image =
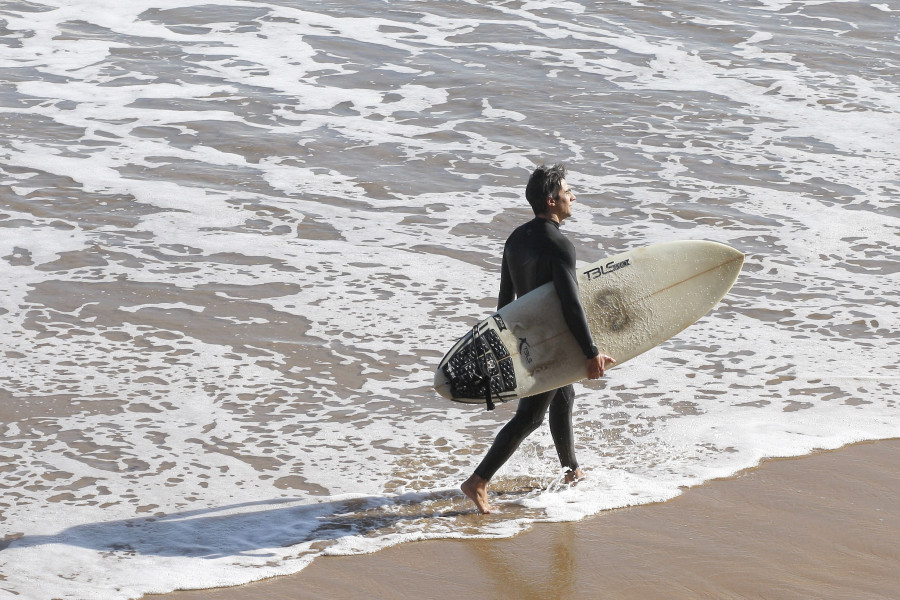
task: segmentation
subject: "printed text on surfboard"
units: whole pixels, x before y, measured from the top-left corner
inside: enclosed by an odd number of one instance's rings
[[[611,261],[603,265],[590,269],[584,273],[589,281],[599,277],[613,272],[625,267],[630,266],[630,259],[625,259],[625,260],[618,262]]]

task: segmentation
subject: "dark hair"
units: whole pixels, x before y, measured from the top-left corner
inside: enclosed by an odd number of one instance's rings
[[[565,165],[560,163],[549,167],[542,165],[536,168],[531,175],[527,184],[525,194],[527,199],[536,216],[546,212],[548,208],[546,201],[548,197],[557,198],[562,186],[562,181],[566,176],[567,171]]]

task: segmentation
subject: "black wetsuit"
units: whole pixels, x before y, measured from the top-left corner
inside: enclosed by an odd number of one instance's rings
[[[581,347],[586,359],[597,357],[598,351],[592,340],[585,314],[578,295],[574,245],[561,234],[558,223],[548,219],[536,218],[515,230],[507,240],[503,256],[498,309],[547,282],[553,282],[560,299],[565,321]],[[562,466],[574,471],[579,466],[575,457],[574,440],[571,421],[574,402],[574,388],[569,386],[521,399],[514,417],[500,431],[491,448],[474,473],[489,481],[494,474],[512,455],[524,439],[538,427],[549,409],[551,432]]]

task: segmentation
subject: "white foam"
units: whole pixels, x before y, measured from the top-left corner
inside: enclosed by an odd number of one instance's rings
[[[256,2],[210,5],[204,0],[107,0],[75,5],[48,0],[44,11],[5,14],[16,41],[0,61],[20,75],[0,112],[25,126],[2,141],[0,236],[0,332],[5,354],[3,454],[16,468],[4,474],[3,531],[24,536],[1,552],[2,590],[28,597],[126,598],[183,587],[231,585],[300,570],[319,555],[367,552],[417,539],[510,536],[537,520],[575,520],[607,509],[669,499],[688,486],[734,473],[770,456],[793,456],[860,440],[897,437],[896,309],[891,267],[896,258],[897,82],[877,61],[890,60],[875,40],[865,54],[824,66],[792,48],[832,40],[835,31],[806,29],[798,41],[784,2],[710,11],[700,4],[679,7],[681,21],[642,10],[639,2],[611,4],[601,15],[576,3],[453,6],[412,3],[405,11],[356,16]],[[429,387],[439,354],[494,306],[499,258],[507,231],[529,215],[521,185],[534,162],[568,159],[580,202],[565,229],[584,260],[669,238],[705,238],[735,245],[747,253],[746,270],[720,308],[674,339],[578,391],[577,442],[588,480],[574,488],[563,487],[551,438],[544,429],[530,437],[495,480],[503,518],[475,524],[454,515],[470,507],[455,486],[470,472],[514,406],[489,412],[441,401]],[[695,48],[682,23],[712,35],[727,25],[738,42]],[[822,28],[852,23],[853,11],[822,3]],[[509,495],[524,479],[535,491]]]

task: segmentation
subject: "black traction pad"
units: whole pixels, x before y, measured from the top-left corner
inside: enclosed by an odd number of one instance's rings
[[[451,393],[454,398],[460,398],[480,400],[485,398],[486,394],[485,384],[489,377],[491,393],[501,401],[509,399],[516,388],[515,372],[509,352],[496,331],[492,329],[488,329],[477,335],[471,331],[464,340],[463,345],[449,361],[444,365],[443,370],[451,386]]]

